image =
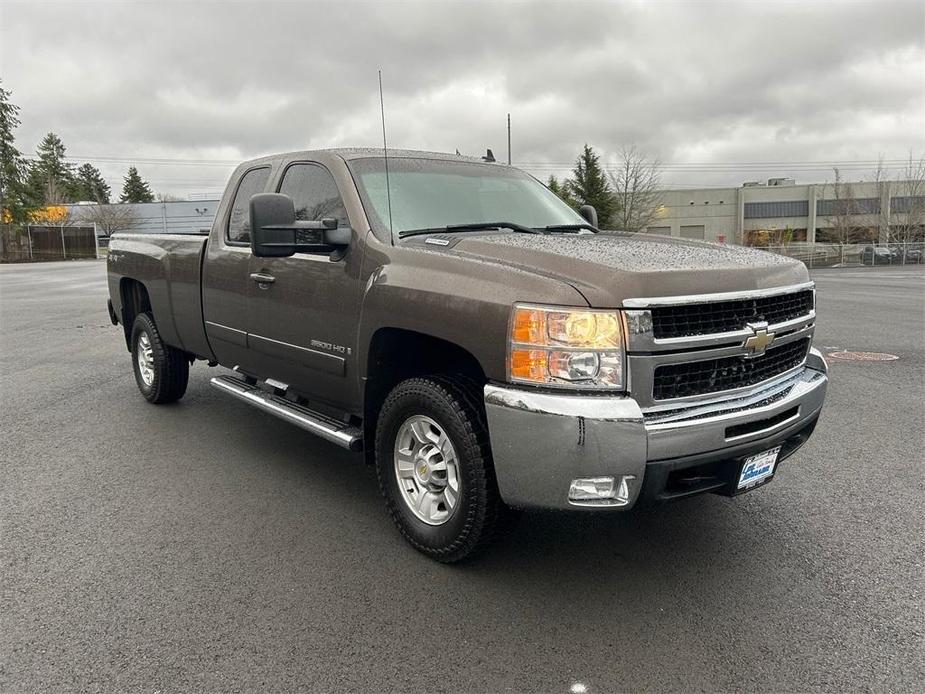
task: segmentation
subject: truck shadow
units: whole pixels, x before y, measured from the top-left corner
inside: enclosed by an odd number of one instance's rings
[[[526,511],[492,550],[485,555],[456,567],[464,571],[492,571],[516,567],[518,571],[547,568],[550,560],[557,564],[566,562],[577,570],[606,565],[626,567],[662,560],[674,563],[681,555],[691,559],[714,556],[718,543],[747,542],[749,533],[736,528],[743,521],[735,500],[708,495],[671,503],[641,507],[628,512],[583,512],[575,513]],[[250,433],[241,432],[240,446],[248,445],[261,452],[259,464],[317,491],[322,488],[340,517],[380,524],[384,537],[366,538],[367,543],[384,540],[404,546],[385,512],[374,468],[365,464],[363,456],[349,453],[265,415],[259,415],[267,421]],[[411,561],[429,561],[409,548],[402,558]]]
[[[226,429],[222,444],[242,454],[237,466],[257,466],[249,472],[270,478],[272,486],[288,489],[286,498],[274,513],[297,519],[297,543],[292,556],[310,557],[321,551],[337,553],[332,562],[355,561],[375,564],[381,581],[376,590],[396,599],[403,590],[389,581],[433,580],[499,595],[522,590],[560,602],[563,590],[577,592],[586,599],[610,600],[618,590],[625,599],[646,600],[654,594],[669,594],[681,587],[689,597],[699,589],[748,593],[754,587],[778,593],[774,565],[793,565],[793,553],[810,554],[811,542],[795,542],[784,521],[767,520],[780,517],[787,498],[775,486],[737,499],[708,495],[675,502],[638,508],[630,512],[524,512],[512,530],[480,557],[452,566],[438,564],[415,551],[403,541],[384,509],[374,468],[366,465],[362,455],[351,454],[276,419],[198,388],[193,398],[197,410],[217,428],[220,422],[237,421],[235,429]]]

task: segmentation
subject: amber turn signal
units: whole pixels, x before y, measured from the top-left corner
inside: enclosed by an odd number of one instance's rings
[[[520,349],[515,348],[511,352],[511,375],[515,378],[527,381],[541,382],[546,379],[548,355],[546,351],[542,350]]]

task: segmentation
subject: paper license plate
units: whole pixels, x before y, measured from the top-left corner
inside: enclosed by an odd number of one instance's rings
[[[751,456],[744,461],[738,480],[737,489],[745,489],[758,484],[768,479],[773,475],[777,460],[781,447],[779,446],[767,451]]]

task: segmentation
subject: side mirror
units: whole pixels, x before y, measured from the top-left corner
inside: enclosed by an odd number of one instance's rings
[[[337,220],[328,218],[318,221],[297,221],[294,204],[290,197],[284,194],[267,193],[251,196],[250,204],[251,251],[256,257],[288,257],[297,252],[317,253],[342,251],[350,242],[352,231],[349,227],[337,227]]]
[[[598,218],[596,210],[592,205],[584,205],[579,208],[579,213],[588,223],[596,228],[598,227]]]

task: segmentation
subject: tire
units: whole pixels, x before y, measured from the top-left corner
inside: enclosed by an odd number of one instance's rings
[[[443,377],[411,378],[398,384],[386,398],[378,417],[375,441],[375,460],[380,489],[389,512],[402,535],[415,549],[438,561],[450,563],[473,557],[487,548],[502,530],[510,525],[513,515],[500,499],[495,478],[485,417],[475,389],[464,381]],[[413,432],[415,426],[426,431],[431,441],[442,441],[441,432],[451,445],[450,454],[418,457],[411,467],[421,470],[420,462],[435,460],[431,481],[439,481],[441,459],[446,469],[443,495],[432,493],[431,503],[424,502],[433,513],[429,522],[413,509],[409,494],[401,489],[420,487],[420,479],[415,472],[408,474],[409,451],[420,442]],[[446,503],[452,496],[453,467],[457,484],[455,506],[450,510]],[[427,451],[442,450],[437,442]],[[403,462],[404,472],[400,473],[398,459]],[[435,520],[444,513],[449,517]],[[405,474],[406,478],[400,481],[399,474]]]
[[[163,343],[152,316],[148,313],[141,313],[136,318],[133,325],[131,338],[133,367],[136,383],[144,398],[154,404],[170,403],[180,399],[185,393],[189,375],[189,362],[186,353]],[[145,358],[144,352],[151,353]]]

